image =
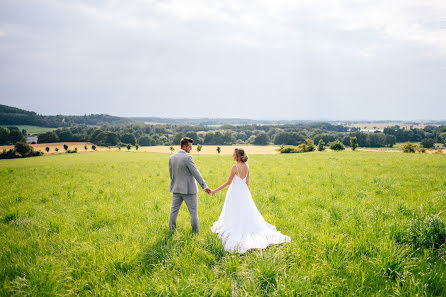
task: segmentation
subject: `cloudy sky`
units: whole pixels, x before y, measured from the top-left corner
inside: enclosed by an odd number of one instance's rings
[[[196,117],[237,117],[259,119],[389,119],[394,120],[425,119],[446,119],[446,0],[327,1],[311,0],[288,1],[284,0],[264,1],[136,0],[130,1],[82,0],[0,0],[0,103],[35,111],[42,114],[79,114],[102,113],[124,116]]]

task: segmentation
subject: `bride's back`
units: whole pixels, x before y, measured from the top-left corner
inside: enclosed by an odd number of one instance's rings
[[[249,172],[249,168],[247,164],[243,162],[238,162],[235,164],[236,168],[236,173],[239,177],[243,179],[247,176]]]

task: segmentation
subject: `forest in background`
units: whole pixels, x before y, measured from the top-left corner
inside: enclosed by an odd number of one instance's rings
[[[0,127],[0,145],[7,145],[26,140],[27,130],[19,129],[13,125],[33,125],[43,127],[57,127],[57,129],[38,134],[38,143],[71,142],[91,142],[100,146],[140,145],[144,146],[167,145],[177,145],[182,136],[192,137],[196,143],[207,145],[225,145],[242,144],[265,145],[273,144],[278,145],[299,145],[310,139],[317,143],[322,139],[326,144],[340,139],[344,145],[349,146],[351,137],[356,137],[359,147],[391,147],[398,142],[421,142],[425,148],[433,147],[437,142],[446,145],[446,125],[427,125],[422,128],[404,127],[396,125],[372,132],[362,132],[360,128],[326,122],[317,122],[307,121],[277,124],[269,123],[258,124],[255,120],[232,119],[236,122],[229,124],[220,124],[231,119],[196,121],[196,125],[188,124],[191,119],[181,124],[176,122],[182,119],[171,119],[172,123],[155,123],[147,124],[135,122],[130,118],[117,117],[106,115],[64,116],[45,116],[13,107],[0,105],[0,125],[9,125],[5,127]],[[160,119],[158,118],[138,118],[142,121]],[[244,121],[246,124],[236,124]]]

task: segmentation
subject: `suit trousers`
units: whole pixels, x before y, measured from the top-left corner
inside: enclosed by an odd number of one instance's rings
[[[169,221],[169,229],[175,232],[177,217],[178,213],[183,201],[184,200],[188,208],[191,220],[192,232],[197,233],[199,232],[198,208],[198,203],[197,194],[188,194],[172,193],[172,201],[170,214]]]

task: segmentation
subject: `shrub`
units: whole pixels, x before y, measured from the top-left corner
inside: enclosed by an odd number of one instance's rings
[[[280,153],[301,153],[314,151],[315,147],[313,146],[315,145],[301,144],[296,147],[292,146],[282,146],[278,149]]]
[[[0,159],[11,159],[16,157],[16,153],[15,149],[9,149],[8,151],[4,150],[2,152],[0,155]]]
[[[48,147],[45,148],[46,152],[49,152],[50,148]]]
[[[280,150],[279,148],[280,153],[294,153],[296,152],[295,147],[291,146],[281,146]]]
[[[325,149],[325,143],[322,138],[321,140],[320,138],[318,145],[318,151],[324,151]]]
[[[216,151],[217,149],[218,154],[222,153],[221,152],[221,150],[220,146],[217,146]]]
[[[315,148],[314,141],[311,139],[306,139],[307,149],[306,147],[306,152],[310,152],[315,150]]]
[[[83,149],[88,150],[88,147],[86,146],[83,147],[85,148]]]
[[[127,146],[128,151],[129,150],[131,149],[131,145],[129,143]]]
[[[358,146],[357,137],[350,137],[350,145],[352,150],[355,151]]]
[[[408,142],[404,143],[401,147],[401,149],[402,149],[404,153],[415,153],[415,149],[416,149],[414,145],[412,143]]]
[[[337,151],[345,150],[345,147],[343,143],[338,140],[335,141],[330,143],[329,146],[330,144],[330,149]]]
[[[60,150],[57,148],[55,148],[55,151],[58,152]]]
[[[0,159],[8,159],[24,157],[40,156],[44,153],[39,151],[34,151],[33,148],[26,143],[22,142],[17,142],[14,148],[12,149],[7,150],[9,151],[3,150],[0,155]]]
[[[23,157],[26,157],[32,153],[33,149],[31,146],[24,142],[17,142],[15,145],[15,151]]]
[[[201,151],[202,147],[201,143],[200,145],[199,143],[197,146],[197,152],[199,153]]]
[[[96,146],[94,145],[92,145],[92,149],[95,150],[96,150]]]
[[[419,145],[415,146],[416,151],[420,153],[425,153],[426,149],[422,146],[424,145]]]
[[[68,147],[65,143],[63,146],[66,152],[68,149]]]
[[[136,151],[137,149],[138,151],[139,146],[137,143],[135,146]]]

